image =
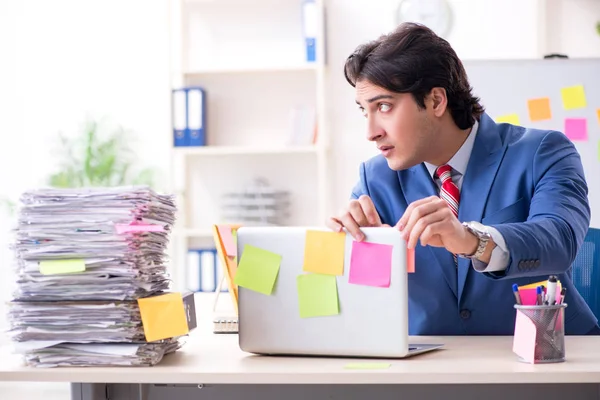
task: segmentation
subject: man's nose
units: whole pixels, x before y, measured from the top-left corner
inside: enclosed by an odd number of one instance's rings
[[[367,139],[370,141],[376,141],[381,138],[384,134],[384,130],[379,126],[377,125],[373,119],[369,119],[368,123],[367,132]]]

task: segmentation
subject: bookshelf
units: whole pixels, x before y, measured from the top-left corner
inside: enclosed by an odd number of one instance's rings
[[[206,147],[173,147],[171,154],[171,182],[179,210],[171,245],[171,273],[177,290],[185,290],[187,250],[212,246],[212,224],[241,221],[229,220],[223,210],[224,198],[253,185],[257,178],[266,181],[272,190],[287,192],[289,201],[288,214],[282,221],[283,225],[321,225],[325,221],[329,198],[329,137],[325,93],[327,68],[325,60],[325,0],[315,0],[316,19],[311,27],[316,36],[316,61],[307,61],[305,46],[303,0],[170,0],[171,87],[200,86],[206,91]],[[299,115],[305,127],[316,125],[316,134],[300,138],[292,133],[298,127]]]

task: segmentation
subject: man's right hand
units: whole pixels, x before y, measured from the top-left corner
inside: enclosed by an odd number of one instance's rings
[[[337,216],[329,218],[326,222],[327,227],[334,231],[339,232],[345,228],[352,236],[357,241],[361,241],[365,238],[359,227],[371,227],[390,226],[382,224],[381,220],[370,197],[365,194],[356,199],[351,200],[346,208],[342,209]]]

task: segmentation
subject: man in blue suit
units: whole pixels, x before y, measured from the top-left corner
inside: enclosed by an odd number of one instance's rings
[[[364,240],[360,227],[394,225],[415,251],[416,272],[409,275],[409,335],[513,335],[515,316],[512,284],[524,285],[557,276],[566,290],[565,330],[567,334],[599,334],[597,320],[573,285],[570,267],[586,234],[590,219],[586,182],[580,158],[572,143],[560,132],[531,129],[507,124],[496,124],[486,113],[478,98],[473,96],[463,65],[449,44],[426,27],[416,24],[403,24],[390,34],[360,46],[346,61],[345,77],[356,90],[356,101],[367,120],[367,138],[376,144],[381,154],[361,164],[359,181],[353,189],[350,204],[326,222],[330,228],[339,231],[345,228],[357,240]]]

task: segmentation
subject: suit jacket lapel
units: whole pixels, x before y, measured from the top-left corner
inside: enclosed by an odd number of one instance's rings
[[[412,168],[398,172],[401,189],[408,204],[421,199],[432,196],[439,196],[439,191],[432,179],[424,164],[420,164]],[[426,246],[434,255],[449,287],[451,288],[455,296],[457,296],[457,276],[452,255],[444,248]]]
[[[459,217],[460,222],[481,221],[490,190],[506,149],[502,144],[496,123],[486,114],[482,114],[481,119],[473,148],[462,184],[459,208]],[[460,301],[468,274],[471,269],[471,260],[459,258],[458,269],[458,297]]]

